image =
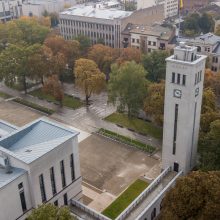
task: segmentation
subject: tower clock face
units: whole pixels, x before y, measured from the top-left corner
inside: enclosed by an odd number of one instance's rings
[[[178,89],[174,89],[173,96],[177,98],[181,98],[182,94],[182,91]]]

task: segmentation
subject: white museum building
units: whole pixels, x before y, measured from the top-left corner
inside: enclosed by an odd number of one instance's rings
[[[78,136],[79,132],[75,131],[60,124],[52,122],[46,119],[42,118],[31,123],[19,128],[0,120],[0,196],[1,200],[0,211],[0,220],[25,219],[32,209],[43,203],[52,203],[58,206],[67,205],[72,198],[80,200],[82,196],[82,191],[81,184],[82,180],[80,172],[78,146]]]

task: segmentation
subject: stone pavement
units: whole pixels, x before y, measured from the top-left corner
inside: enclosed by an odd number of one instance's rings
[[[9,88],[2,83],[0,83],[0,90],[6,93],[15,97],[20,97],[28,101],[30,101],[51,109],[57,111],[50,117],[54,119],[65,123],[82,130],[90,133],[95,132],[100,128],[104,128],[138,140],[144,143],[160,148],[161,146],[161,141],[153,138],[149,136],[144,136],[128,130],[125,128],[121,128],[112,123],[101,120],[116,111],[116,107],[110,104],[107,104],[107,93],[103,92],[98,95],[93,95],[91,98],[91,106],[84,106],[78,109],[74,110],[69,108],[64,108],[66,107],[61,108],[56,105],[29,95],[26,95],[19,91]],[[73,87],[73,84],[64,84],[65,93],[69,94],[84,100],[84,94],[77,89]]]

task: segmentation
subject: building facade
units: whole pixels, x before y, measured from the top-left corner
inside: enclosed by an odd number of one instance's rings
[[[12,19],[20,17],[22,14],[22,1],[20,0],[1,0],[0,3],[0,18],[1,22],[5,22]]]
[[[40,119],[23,127],[18,128],[3,122],[0,123],[0,132],[3,136],[0,140],[0,197],[2,202],[0,208],[0,219],[8,220],[17,219],[24,219],[28,216],[32,209],[43,203],[52,203],[58,206],[67,205],[72,197],[79,201],[82,196],[81,181],[82,181],[80,173],[77,135],[78,133],[59,124],[44,119]]]
[[[160,25],[156,24],[147,26],[148,25],[136,25],[128,24],[125,30],[122,32],[123,36],[124,42],[128,41],[127,45],[131,47],[136,48],[141,50],[141,52],[148,53],[152,52],[155,50],[166,50],[171,48],[171,42],[175,35],[175,29],[173,28],[164,27]]]
[[[209,58],[210,68],[214,73],[220,72],[220,37],[215,35],[212,33],[206,33],[208,34],[201,35],[197,37],[193,38],[180,38],[179,41],[183,41],[187,43],[189,45],[197,47],[197,50],[199,54],[203,54],[208,56]]]
[[[121,37],[122,23],[122,19],[132,14],[132,12],[128,12],[120,10],[114,9],[106,9],[103,5],[99,4],[93,5],[79,5],[71,8],[65,11],[60,13],[60,27],[61,35],[66,39],[72,39],[78,36],[82,35],[86,36],[90,39],[92,44],[95,44],[101,41],[105,43],[105,45],[116,48],[120,47],[122,42]]]
[[[202,96],[204,76],[206,56],[197,54],[197,47],[191,46],[186,46],[182,41],[174,50],[174,55],[166,59],[167,65],[166,74],[165,95],[164,118],[163,140],[162,157],[162,165],[164,169],[168,166],[170,166],[177,172],[181,169],[185,174],[194,168],[196,164],[197,147],[198,141],[200,118],[202,100]]]

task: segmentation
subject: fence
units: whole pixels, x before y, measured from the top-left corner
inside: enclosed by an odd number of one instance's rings
[[[125,219],[126,216],[139,204],[161,181],[171,170],[171,167],[168,167],[145,189],[131,204],[115,219],[117,220],[121,220]]]
[[[93,217],[99,220],[111,220],[111,219],[99,213],[85,205],[80,202],[73,199],[72,198],[71,203],[74,207],[75,206],[86,213],[87,213]]]

